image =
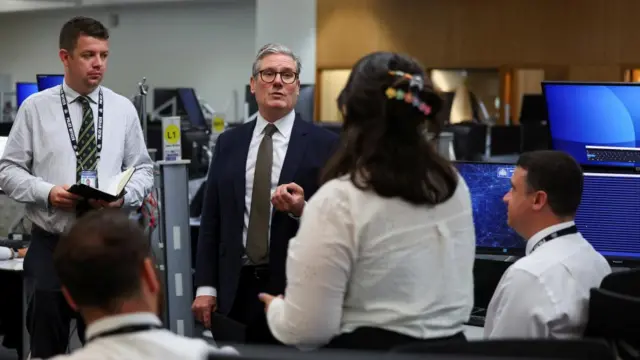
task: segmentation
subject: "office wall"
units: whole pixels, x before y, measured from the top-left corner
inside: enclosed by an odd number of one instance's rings
[[[59,29],[68,18],[75,15],[93,16],[109,25],[110,14],[119,14],[119,25],[111,28],[111,52],[108,71],[103,84],[126,96],[132,96],[136,91],[138,82],[144,75],[151,86],[163,87],[178,86],[192,87],[217,110],[230,106],[228,113],[232,111],[232,91],[237,90],[239,100],[237,112],[241,115],[244,87],[249,81],[255,48],[255,0],[243,0],[229,3],[206,4],[202,3],[171,5],[138,6],[112,10],[90,8],[79,10],[53,11],[7,14],[0,14],[0,73],[11,74],[14,81],[33,81],[36,73],[62,73],[62,68],[57,55]]]
[[[411,0],[324,0],[318,2],[317,65],[321,68],[343,68],[352,66],[357,59],[367,53],[378,50],[389,50],[409,53],[429,67],[499,67],[505,65],[560,65],[585,66],[567,74],[569,78],[582,77],[592,78],[613,77],[620,78],[616,69],[625,64],[638,63],[640,56],[640,36],[635,19],[640,12],[640,1],[634,0],[444,0],[415,1]]]
[[[287,46],[301,58],[302,66],[302,71],[300,75],[300,81],[304,84],[315,84],[316,68],[316,0],[256,0],[256,51],[265,44],[272,42],[278,42]]]

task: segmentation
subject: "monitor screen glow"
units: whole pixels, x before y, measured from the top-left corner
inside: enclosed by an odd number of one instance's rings
[[[543,89],[547,105],[552,148],[570,153],[581,165],[603,167],[640,167],[640,83],[587,83],[543,82]]]
[[[37,77],[37,81],[38,91],[42,91],[58,85],[62,84],[64,80],[64,75],[48,75],[38,74]]]
[[[576,225],[583,236],[597,251],[610,260],[640,260],[640,195],[640,174],[593,173],[587,171],[584,175],[584,185],[582,199],[575,218]],[[478,253],[501,253],[513,255],[523,255],[526,242],[507,225],[507,208],[503,201],[503,197],[510,189],[510,178],[515,168],[513,165],[456,162],[455,166],[469,187],[472,203]]]
[[[194,89],[190,88],[179,88],[178,91],[179,96],[185,111],[193,127],[206,128],[206,123],[199,101],[196,96]]]
[[[33,94],[38,92],[38,88],[37,83],[19,82],[16,85],[16,91],[17,107],[19,108],[26,98],[27,98]]]
[[[592,245],[599,252],[606,257],[614,259],[640,259],[640,174],[585,173],[583,194],[580,206],[576,215],[576,224],[580,232]]]
[[[454,164],[470,190],[473,212],[473,217],[476,235],[476,244],[479,253],[494,253],[518,255],[524,254],[525,241],[507,225],[507,207],[503,200],[504,196],[511,188],[511,177],[515,169],[514,165],[483,163],[468,163],[458,162]]]

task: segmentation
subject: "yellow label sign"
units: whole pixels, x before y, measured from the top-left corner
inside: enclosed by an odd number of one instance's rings
[[[180,137],[180,130],[178,126],[172,124],[167,126],[165,132],[164,131],[164,136],[166,143],[173,145],[177,143],[179,141]]]
[[[223,132],[224,130],[225,122],[224,124],[224,119],[220,117],[214,117],[213,122],[213,131],[217,133]]]

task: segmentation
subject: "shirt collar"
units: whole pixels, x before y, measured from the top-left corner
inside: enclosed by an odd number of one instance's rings
[[[90,324],[86,330],[86,338],[88,339],[98,335],[124,326],[139,325],[154,325],[161,326],[162,324],[159,318],[155,314],[144,312],[139,313],[123,314],[110,316],[100,319]]]
[[[575,221],[567,221],[569,222],[558,223],[560,224],[553,225],[542,230],[533,235],[527,242],[526,247],[526,255],[530,254],[534,246],[542,239],[548,235],[563,229],[568,228],[575,225]]]
[[[62,85],[66,96],[69,103],[73,103],[80,95],[77,91],[74,90],[66,84],[66,80],[65,80]],[[98,101],[98,96],[100,88],[100,86],[98,86],[94,91],[87,95],[87,96],[91,101],[93,103],[97,103]]]
[[[276,127],[279,133],[285,137],[285,138],[289,138],[291,134],[294,121],[295,121],[295,111],[292,111],[283,117],[277,120],[273,123]],[[269,123],[258,113],[254,134],[262,134],[264,130]]]

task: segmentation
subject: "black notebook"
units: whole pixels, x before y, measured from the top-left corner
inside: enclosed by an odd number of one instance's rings
[[[117,175],[112,178],[105,187],[99,186],[99,188],[95,188],[84,184],[75,184],[70,187],[68,191],[85,199],[101,200],[109,202],[115,201],[123,197],[126,194],[125,187],[131,178],[134,172],[134,168],[132,167]]]

